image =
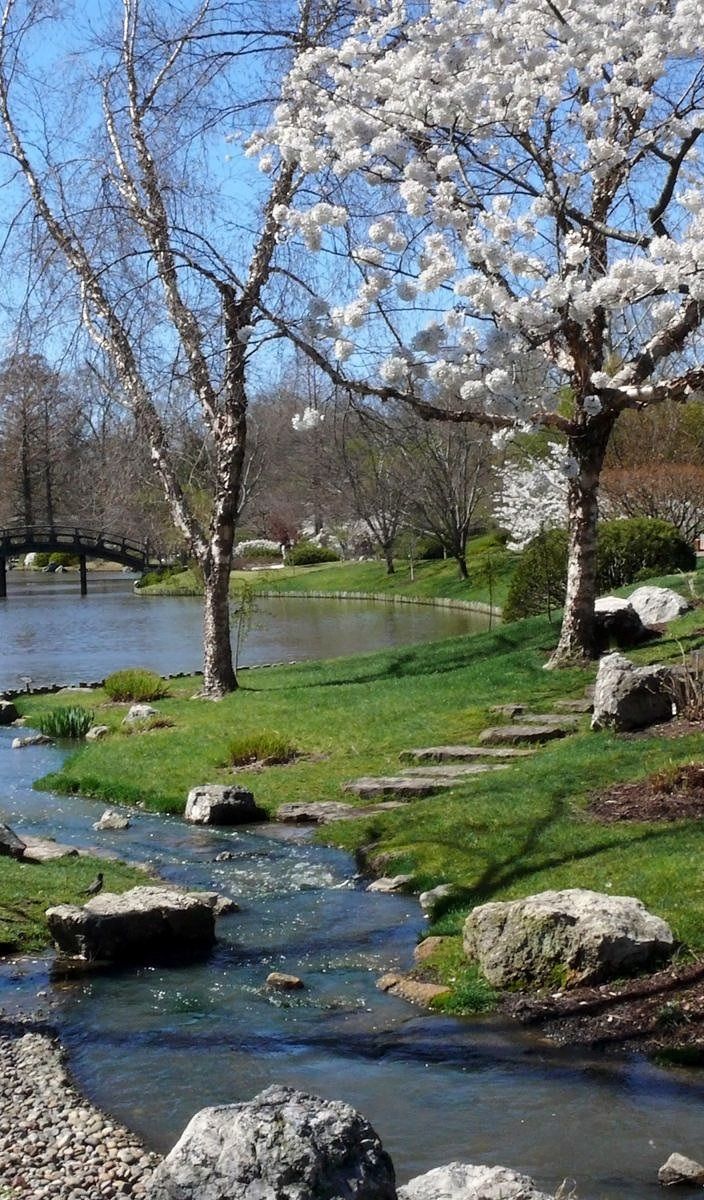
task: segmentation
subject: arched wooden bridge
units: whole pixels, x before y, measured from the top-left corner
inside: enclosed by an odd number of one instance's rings
[[[16,525],[0,529],[0,598],[7,595],[6,580],[7,560],[29,552],[50,553],[66,553],[79,559],[81,594],[85,595],[87,591],[86,562],[89,557],[117,563],[139,572],[146,570],[152,563],[153,554],[148,544],[120,535],[76,526],[46,524],[26,526]]]

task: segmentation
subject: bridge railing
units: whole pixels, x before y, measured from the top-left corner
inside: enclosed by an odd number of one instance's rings
[[[46,523],[27,526],[13,526],[0,528],[0,547],[10,553],[13,547],[29,543],[48,544],[78,551],[87,550],[94,552],[102,550],[122,553],[140,558],[147,562],[150,556],[150,549],[149,545],[119,534],[113,534],[106,531],[76,526],[60,525]]]

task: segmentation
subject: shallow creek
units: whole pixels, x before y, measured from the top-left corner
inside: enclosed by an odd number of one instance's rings
[[[168,1150],[194,1111],[207,1104],[245,1100],[272,1082],[284,1082],[355,1105],[372,1121],[394,1160],[400,1180],[454,1159],[507,1165],[525,1171],[549,1191],[567,1175],[577,1181],[580,1200],[659,1197],[656,1170],[673,1149],[701,1159],[704,1128],[704,1077],[691,1071],[665,1072],[636,1059],[626,1063],[558,1051],[523,1031],[508,1028],[494,1020],[452,1020],[423,1013],[375,990],[378,976],[393,965],[408,966],[422,924],[415,901],[367,893],[348,856],[306,843],[301,833],[268,826],[251,832],[199,830],[173,819],[131,812],[132,827],[123,833],[95,833],[92,827],[105,805],[32,791],[31,781],[60,763],[60,749],[10,750],[13,729],[0,731],[0,817],[18,830],[56,836],[59,840],[116,851],[126,859],[150,860],[164,878],[194,888],[216,889],[239,900],[243,911],[219,920],[217,949],[205,963],[182,968],[129,970],[67,980],[52,979],[50,955],[0,968],[0,1006],[9,1011],[40,1009],[59,1030],[78,1084],[89,1098],[139,1132],[155,1149]],[[263,983],[270,969],[288,970],[305,977],[306,991],[288,996],[266,993]],[[212,861],[224,849],[234,853],[230,861]]]

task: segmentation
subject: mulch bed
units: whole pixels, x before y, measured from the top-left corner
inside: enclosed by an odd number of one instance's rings
[[[683,1063],[704,1065],[704,959],[685,965],[672,965],[647,977],[592,987],[582,987],[546,996],[517,995],[506,997],[500,1009],[523,1024],[536,1026],[553,1041],[561,1045],[576,1045],[619,1053],[637,1051]]]
[[[669,771],[664,771],[639,781],[617,784],[592,798],[587,809],[588,814],[605,823],[636,821],[672,821],[704,818],[704,763],[694,763],[680,766]]]

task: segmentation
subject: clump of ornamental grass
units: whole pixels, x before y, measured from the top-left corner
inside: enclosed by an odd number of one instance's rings
[[[146,669],[134,667],[117,671],[108,676],[103,685],[105,692],[112,701],[119,702],[146,702],[164,698],[169,694],[165,681],[155,673]]]
[[[263,731],[253,734],[241,735],[231,740],[227,748],[227,764],[233,767],[244,767],[254,765],[263,765],[267,766],[284,764],[293,760],[298,756],[298,749],[285,738],[274,732]]]
[[[94,721],[94,711],[78,706],[65,706],[52,709],[38,716],[35,723],[43,735],[58,739],[78,739],[83,738]]]

